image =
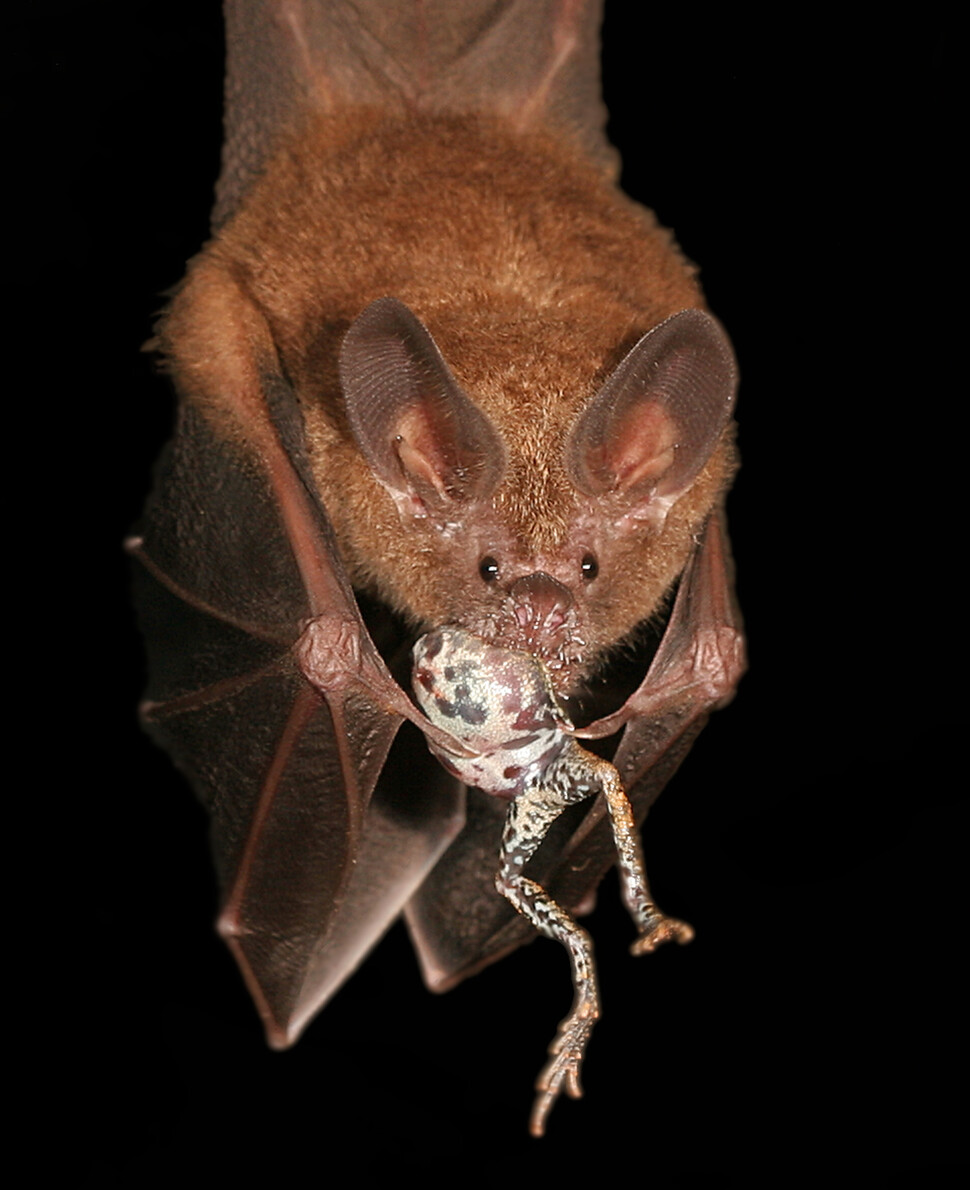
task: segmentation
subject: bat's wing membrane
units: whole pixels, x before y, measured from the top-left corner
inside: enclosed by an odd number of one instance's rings
[[[643,682],[619,710],[576,733],[583,738],[599,738],[626,727],[613,760],[632,803],[638,825],[686,755],[712,709],[728,701],[744,669],[744,648],[740,620],[733,596],[732,571],[722,514],[713,514],[683,575],[666,630]],[[491,876],[495,869],[484,857],[498,855],[504,814],[494,799],[469,798],[467,825],[407,907],[406,916],[429,986],[442,991],[535,936],[534,930],[495,895]],[[605,805],[597,798],[578,826],[565,815],[556,825],[563,834],[542,845],[548,861],[538,857],[533,876],[562,905],[576,911],[586,904],[605,872],[617,859]]]
[[[140,533],[128,545],[138,559],[138,600],[148,646],[151,677],[143,714],[151,731],[184,771],[211,815],[213,846],[223,898],[219,927],[234,952],[275,1046],[287,1046],[391,923],[463,822],[458,791],[418,740],[427,777],[405,805],[395,799],[391,771],[377,784],[402,719],[417,714],[387,672],[364,627],[303,457],[301,416],[288,386],[277,376],[265,382],[263,415],[250,418],[250,434],[222,434],[188,401],[183,403],[177,435],[161,467]]]
[[[599,37],[602,0],[398,0],[356,0],[352,5],[336,0],[295,3],[290,0],[226,0],[227,59],[225,144],[212,224],[220,227],[235,211],[281,137],[310,112],[328,112],[346,104],[375,106],[389,112],[490,113],[511,117],[523,125],[539,125],[571,143],[607,174],[618,173],[617,155],[605,138],[606,111],[600,93]]]

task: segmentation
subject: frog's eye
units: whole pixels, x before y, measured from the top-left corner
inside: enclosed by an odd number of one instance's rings
[[[489,554],[481,559],[479,566],[479,573],[481,578],[487,583],[495,582],[498,578],[499,574],[499,566],[497,560]]]

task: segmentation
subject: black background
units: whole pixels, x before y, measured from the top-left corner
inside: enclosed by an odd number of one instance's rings
[[[710,304],[732,335],[741,363],[740,440],[744,466],[728,505],[752,665],[732,706],[714,718],[647,824],[647,858],[659,902],[697,927],[694,944],[635,961],[625,953],[632,932],[610,878],[592,919],[606,1011],[585,1064],[585,1100],[556,1106],[544,1142],[526,1137],[532,1083],[569,996],[566,958],[547,941],[527,948],[442,998],[424,991],[403,929],[395,928],[290,1053],[271,1053],[229,956],[210,927],[217,906],[202,812],[181,780],[137,728],[134,709],[144,680],[119,543],[138,515],[173,409],[167,383],[138,350],[167,289],[205,238],[220,141],[222,46],[218,4],[181,1],[158,5],[57,3],[31,18],[12,68],[42,185],[24,189],[42,224],[27,250],[54,245],[53,261],[39,265],[43,295],[27,307],[38,413],[53,392],[57,411],[39,431],[57,481],[55,576],[48,587],[58,614],[87,626],[59,639],[56,683],[69,693],[67,722],[48,759],[66,764],[55,785],[78,870],[60,899],[73,950],[53,946],[58,1006],[44,1028],[57,1058],[44,1066],[44,1113],[80,1127],[72,1161],[99,1184],[161,1185],[191,1173],[314,1178],[419,1173],[451,1180],[580,1175],[587,1161],[605,1183],[622,1170],[653,1186],[684,1184],[693,1175],[763,1177],[783,1185],[848,1171],[883,1184],[943,1184],[962,1161],[965,985],[961,986],[965,776],[956,767],[963,542],[953,502],[959,399],[945,372],[953,347],[949,160],[954,156],[950,39],[929,8],[906,30],[812,13],[811,18],[653,13],[642,23],[639,5],[607,5],[605,86],[629,192],[655,209],[700,267]]]

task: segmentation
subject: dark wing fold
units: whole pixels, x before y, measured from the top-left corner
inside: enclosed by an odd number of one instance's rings
[[[183,403],[176,437],[162,463],[140,533],[128,545],[142,564],[136,574],[138,603],[148,646],[151,676],[144,709],[147,726],[187,776],[211,815],[213,849],[224,899],[219,927],[236,956],[275,1046],[288,1045],[390,924],[462,823],[457,789],[429,756],[411,775],[419,789],[413,798],[377,783],[408,702],[386,672],[361,621],[303,456],[301,419],[293,395],[279,376],[266,379],[261,410],[243,433],[221,434],[188,402]],[[332,686],[314,679],[299,648],[310,622],[340,623],[352,652]]]

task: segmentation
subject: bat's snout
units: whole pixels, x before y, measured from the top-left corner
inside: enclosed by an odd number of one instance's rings
[[[566,586],[544,572],[536,572],[516,580],[510,589],[509,594],[518,626],[528,634],[546,634],[555,632],[564,626],[569,611],[573,603],[572,593]]]

